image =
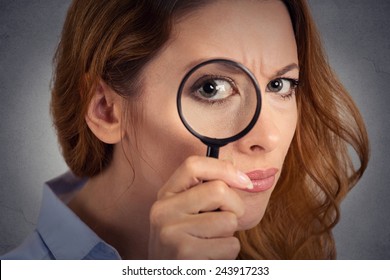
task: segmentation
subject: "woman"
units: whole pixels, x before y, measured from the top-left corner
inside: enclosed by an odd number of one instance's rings
[[[205,1],[72,1],[56,55],[56,66],[52,94],[52,114],[64,157],[72,172],[51,181],[45,191],[37,230],[17,249],[5,258],[89,259],[93,258],[162,259],[328,259],[337,256],[331,230],[338,221],[340,202],[365,171],[368,160],[368,141],[363,122],[355,105],[327,64],[308,7],[304,1],[239,1],[227,0]],[[176,92],[183,77],[195,64],[215,58],[223,58],[239,62],[249,68],[259,83],[262,94],[261,115],[253,129],[243,137],[221,149],[219,159],[204,158],[205,146],[187,131],[181,122],[176,109]],[[360,159],[360,167],[355,169],[347,152],[350,144]]]

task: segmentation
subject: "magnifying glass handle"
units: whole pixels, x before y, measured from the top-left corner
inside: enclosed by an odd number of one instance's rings
[[[208,145],[207,148],[207,153],[206,155],[207,157],[218,158],[219,154],[219,147],[217,146],[212,146]]]

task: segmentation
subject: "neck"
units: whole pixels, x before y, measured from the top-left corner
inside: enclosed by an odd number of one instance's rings
[[[75,196],[70,202],[69,206],[97,235],[116,249],[123,259],[147,259],[149,231],[149,210],[155,200],[152,192],[142,183],[142,179],[132,178],[132,172],[122,170],[113,162],[105,171],[88,180],[85,186]]]

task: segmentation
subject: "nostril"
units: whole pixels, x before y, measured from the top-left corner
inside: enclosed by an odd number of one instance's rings
[[[250,148],[251,151],[254,152],[259,151],[263,151],[264,149],[264,148],[258,145],[252,145]]]

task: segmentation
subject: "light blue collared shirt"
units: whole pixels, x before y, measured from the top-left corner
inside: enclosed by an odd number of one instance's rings
[[[109,260],[121,258],[117,251],[111,246],[105,242],[93,231],[72,211],[68,208],[66,204],[74,193],[84,185],[86,180],[75,177],[70,171],[64,174],[48,182],[44,185],[43,192],[42,203],[37,225],[36,229],[32,232],[20,246],[8,253],[0,257],[0,259],[28,259],[53,259],[72,260],[95,259]]]

